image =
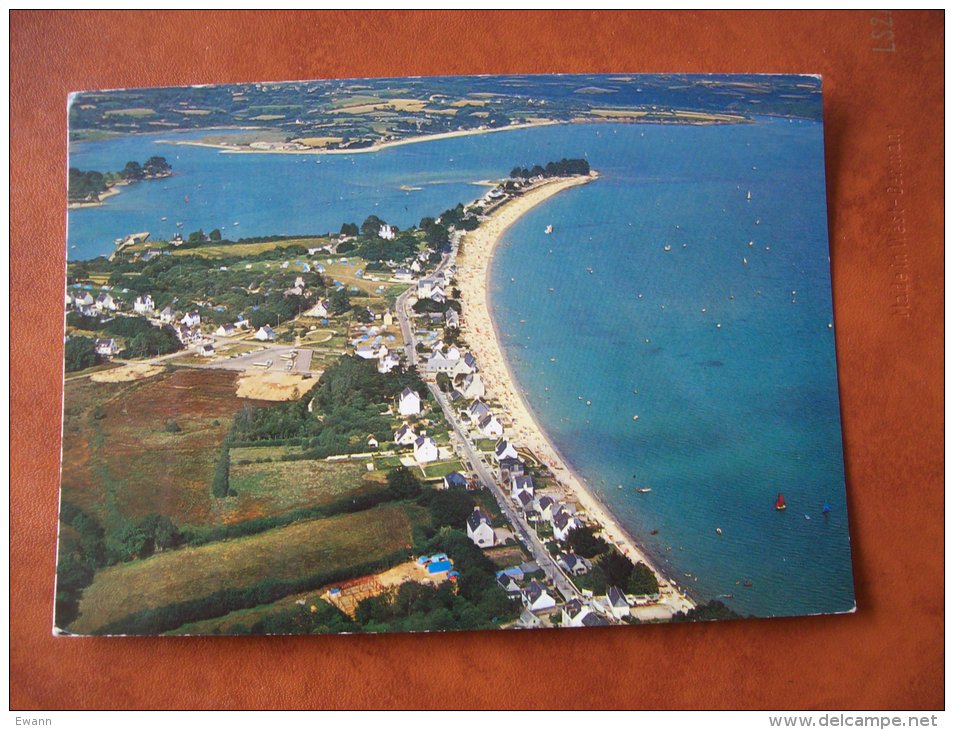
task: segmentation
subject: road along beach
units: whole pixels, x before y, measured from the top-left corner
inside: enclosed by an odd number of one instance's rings
[[[693,608],[695,604],[676,584],[657,569],[633,539],[617,522],[581,477],[570,468],[567,462],[547,437],[524,398],[502,351],[490,310],[490,266],[495,248],[507,231],[519,218],[538,205],[565,190],[587,183],[599,177],[595,171],[588,176],[549,179],[501,205],[474,231],[467,234],[457,259],[458,269],[457,279],[463,308],[462,329],[464,337],[477,358],[488,397],[498,401],[511,422],[508,435],[517,445],[527,447],[551,469],[570,500],[575,501],[588,520],[599,525],[606,540],[612,543],[633,562],[643,562],[653,569],[659,580],[663,603],[673,612]]]

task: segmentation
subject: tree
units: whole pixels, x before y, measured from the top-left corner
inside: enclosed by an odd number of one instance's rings
[[[338,315],[342,314],[351,308],[350,296],[345,288],[334,290],[329,296],[329,302],[333,314]]]
[[[357,224],[353,223],[345,223],[341,225],[340,233],[341,235],[350,236],[359,236],[359,230]]]
[[[442,392],[448,393],[451,392],[452,388],[451,380],[448,374],[441,372],[436,375],[436,383]]]
[[[188,234],[188,243],[198,243],[206,241],[206,236],[201,228],[197,231],[194,231]]]
[[[171,171],[171,167],[165,158],[160,156],[151,156],[143,165],[143,172],[148,176],[152,177],[168,175]]]
[[[626,587],[627,584],[633,571],[633,565],[625,556],[614,550],[605,554],[599,561],[599,565],[606,577],[609,584],[622,588]]]
[[[402,466],[390,471],[387,476],[387,481],[388,485],[387,490],[390,496],[395,499],[402,499],[413,498],[419,495],[422,487],[420,480],[406,467]]]
[[[221,241],[222,238],[221,231],[217,228],[211,231],[209,235],[209,241]]]
[[[604,553],[608,549],[608,545],[600,538],[595,535],[592,527],[583,526],[570,531],[567,537],[566,543],[574,552],[586,558],[591,558]]]
[[[644,562],[638,562],[634,567],[626,585],[627,592],[634,595],[656,595],[659,591],[658,579],[654,573]]]
[[[87,337],[71,337],[65,344],[65,369],[68,373],[84,369],[95,365],[99,362],[99,358],[95,350],[95,341]]]
[[[144,174],[142,166],[137,161],[128,161],[123,170],[119,173],[122,178],[130,181],[141,180]]]
[[[475,503],[471,495],[464,491],[448,490],[435,492],[431,497],[429,507],[431,513],[432,523],[435,527],[448,526],[459,528],[463,527],[467,519],[474,511]]]
[[[219,459],[216,465],[211,485],[211,491],[214,496],[220,498],[227,497],[234,493],[229,486],[230,455],[229,454],[230,444],[227,438],[223,443]]]
[[[369,238],[377,236],[381,226],[385,225],[384,221],[375,215],[369,215],[362,224],[360,229],[362,236]]]

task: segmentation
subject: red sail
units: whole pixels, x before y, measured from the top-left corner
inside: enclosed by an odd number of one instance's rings
[[[786,504],[783,495],[779,493],[774,507],[778,510],[782,510],[786,508]]]

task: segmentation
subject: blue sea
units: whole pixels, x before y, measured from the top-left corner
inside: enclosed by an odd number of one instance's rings
[[[113,239],[145,229],[160,239],[180,230],[221,228],[226,237],[337,231],[344,221],[360,223],[371,212],[403,228],[483,193],[475,181],[504,176],[514,166],[585,155],[601,178],[562,193],[527,214],[508,231],[492,265],[492,314],[521,389],[558,448],[664,570],[699,600],[719,598],[739,613],[765,616],[848,611],[854,605],[836,372],[826,221],[822,128],[819,122],[760,117],[752,124],[702,127],[663,125],[562,125],[406,145],[377,153],[335,156],[224,154],[212,149],[164,144],[159,140],[198,138],[205,133],[133,137],[71,145],[70,165],[108,171],[158,153],[171,161],[174,177],[130,186],[100,207],[69,212],[69,258],[80,259],[110,253]],[[788,510],[774,510],[777,493],[784,493]]]

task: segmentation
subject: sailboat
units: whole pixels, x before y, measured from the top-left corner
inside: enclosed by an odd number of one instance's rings
[[[830,513],[831,511],[831,507],[827,500],[826,500],[822,508],[822,513],[826,515]]]
[[[775,509],[780,511],[786,509],[786,505],[783,494],[779,492],[775,505]]]
[[[747,201],[750,201],[752,196],[750,191],[747,191],[747,198],[746,196]]]
[[[548,224],[545,229],[545,233],[547,234],[551,234],[553,232],[553,228],[552,224]]]

